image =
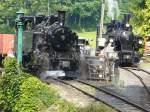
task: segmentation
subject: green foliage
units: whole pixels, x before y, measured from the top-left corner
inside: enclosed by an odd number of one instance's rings
[[[66,101],[62,100],[58,100],[57,102],[56,100],[55,106],[59,108],[58,109],[59,111],[57,112],[76,112],[76,109],[73,104],[70,103]]]
[[[48,1],[49,1],[50,14],[55,12],[58,10],[66,10],[67,12],[67,18],[66,23],[71,27],[79,29],[81,28],[85,28],[92,27],[89,29],[95,29],[97,23],[98,23],[100,15],[100,0],[93,0],[95,1],[87,0],[78,1],[70,0],[63,0],[63,2],[60,2],[59,0],[19,0],[12,0],[6,1],[4,0],[0,5],[0,25],[5,24],[7,24],[7,26],[11,27],[10,29],[15,26],[10,24],[13,18],[13,23],[16,16],[16,12],[21,9],[22,10],[24,11],[26,15],[48,15]],[[13,31],[8,30],[3,26],[1,27],[7,30],[1,31],[2,33],[6,31],[7,33]],[[93,22],[88,22],[91,21]]]
[[[17,62],[15,58],[10,58],[6,57],[4,61],[3,60],[3,64],[5,69],[5,75],[3,76],[11,75],[9,76],[14,76],[18,75],[18,71],[19,65],[18,66]]]
[[[134,15],[131,21],[131,22],[133,25],[134,31],[138,34],[142,35],[143,37],[149,35],[150,33],[150,19],[149,21],[150,16],[150,12],[149,9],[150,11],[149,4],[150,6],[150,1],[148,0],[136,0],[132,3],[134,4],[132,8],[131,7],[131,11]]]
[[[12,58],[6,58],[4,61],[4,66],[5,70],[2,82],[1,83],[1,93],[3,93],[1,97],[1,100],[0,107],[4,107],[2,108],[6,111],[12,110],[10,109],[13,108],[15,104],[17,99],[18,99],[20,92],[19,87],[23,78],[24,77],[21,77],[19,73],[18,68],[19,67],[16,61],[16,59]]]
[[[10,33],[14,33],[14,29],[11,27],[4,24],[0,24],[0,33],[6,34]]]
[[[106,105],[99,103],[94,103],[85,108],[80,108],[79,107],[78,112],[117,112],[115,110],[111,109],[111,108],[106,106]]]
[[[46,108],[52,104],[56,101],[58,97],[55,91],[51,88],[50,88],[37,79],[38,78],[32,77],[27,77],[29,78],[25,79],[20,87],[21,95],[20,93],[19,99],[13,109],[14,112],[36,112],[42,109],[42,108]]]
[[[79,0],[81,1],[73,0],[62,0],[62,3],[58,0],[11,0],[3,0],[0,5],[0,32],[3,33],[10,33],[14,32],[14,20],[16,16],[16,12],[21,9],[25,12],[26,15],[48,15],[62,9],[67,11],[67,19],[66,21],[69,26],[73,28],[81,30],[82,29],[90,30],[95,30],[100,18],[101,0],[93,0],[95,1],[87,0]],[[119,19],[121,20],[123,16],[122,12],[123,13],[133,13],[133,16],[131,22],[134,26],[134,31],[143,35],[145,35],[149,34],[149,28],[150,24],[149,19],[149,4],[150,6],[149,0],[118,0],[119,4],[120,11],[121,13]],[[107,13],[108,9],[106,9],[105,14],[105,22],[109,22],[110,18],[107,17]],[[49,1],[49,4],[50,12],[48,12],[48,1]]]
[[[53,89],[51,89],[44,84],[36,78],[31,76],[28,74],[22,72],[19,67],[15,58],[6,58],[4,61],[4,65],[5,71],[3,79],[2,79],[0,91],[1,92],[0,97],[1,101],[0,106],[1,107],[6,111],[20,112],[36,112],[41,109],[40,108],[45,106],[46,107],[55,102],[55,101],[58,97]]]
[[[94,31],[92,32],[77,32],[79,36],[79,37],[86,38],[90,40],[90,44],[94,49],[96,47],[96,43],[95,45],[96,41],[96,32]]]
[[[57,112],[75,112],[75,107],[69,103],[63,100],[60,100],[60,99],[56,91],[50,86],[48,86],[35,77],[34,77],[29,74],[25,73],[22,71],[20,69],[15,58],[5,58],[4,63],[3,62],[5,70],[3,78],[0,81],[0,108],[4,110],[6,112],[12,111],[13,112],[38,112],[44,110],[45,110],[53,105],[54,105],[60,108],[56,109],[59,111]]]

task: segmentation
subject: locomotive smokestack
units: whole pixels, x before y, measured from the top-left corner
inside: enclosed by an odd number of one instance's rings
[[[62,25],[60,26],[64,26],[65,22],[65,15],[66,11],[58,11],[58,13],[59,23]]]
[[[129,23],[131,16],[131,14],[124,14],[124,18],[123,23],[126,23],[124,24]]]

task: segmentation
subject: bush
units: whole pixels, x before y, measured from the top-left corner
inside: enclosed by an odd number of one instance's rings
[[[3,78],[1,84],[1,92],[2,94],[0,99],[1,103],[0,101],[0,107],[4,107],[2,108],[6,111],[11,111],[11,110],[14,106],[16,102],[19,97],[20,91],[19,87],[23,78],[19,73],[18,69],[19,67],[16,61],[16,59],[12,58],[6,58],[4,61],[4,67],[5,69]]]
[[[15,29],[10,26],[8,26],[5,24],[0,24],[0,33],[6,34],[10,34],[15,33]]]
[[[32,75],[25,73],[21,71],[18,64],[17,63],[16,59],[12,58],[6,58],[4,61],[4,66],[5,70],[4,75],[1,82],[0,83],[0,108],[2,109],[6,112],[36,112],[40,111],[45,110],[49,107],[55,106],[60,107],[56,109],[58,109],[58,112],[75,112],[75,110],[74,106],[69,103],[65,101],[60,99],[56,91],[52,87],[48,86],[35,77],[32,76]]]
[[[55,91],[51,88],[47,87],[48,86],[44,84],[36,78],[34,77],[27,77],[29,78],[25,79],[20,87],[21,94],[20,95],[19,99],[13,109],[13,112],[36,112],[42,110],[44,108],[46,108],[53,104],[58,98],[58,96]]]

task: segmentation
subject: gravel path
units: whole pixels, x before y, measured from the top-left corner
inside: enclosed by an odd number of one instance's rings
[[[71,87],[66,85],[59,82],[55,82],[55,81],[49,79],[48,82],[50,82],[50,85],[56,89],[58,92],[59,90],[59,94],[61,98],[73,103],[76,107],[78,107],[82,108],[88,106],[88,105],[93,103],[96,102],[95,100],[87,96],[75,89]]]
[[[132,101],[135,102],[140,105],[150,110],[150,98],[147,92],[137,77],[136,77],[129,72],[125,70],[121,69],[120,68],[120,73],[119,84],[116,86],[110,85],[112,86],[105,86],[105,88],[106,88],[113,91],[114,92],[118,94],[121,94],[121,96],[126,97]],[[145,74],[145,79],[148,78],[148,77],[147,78]],[[141,74],[140,71],[139,74]],[[150,79],[146,79],[148,80]]]

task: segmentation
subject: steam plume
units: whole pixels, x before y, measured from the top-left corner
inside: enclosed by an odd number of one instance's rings
[[[118,2],[117,0],[107,0],[108,8],[108,16],[111,17],[112,20],[117,19],[118,19],[119,13],[120,13],[119,9]]]

